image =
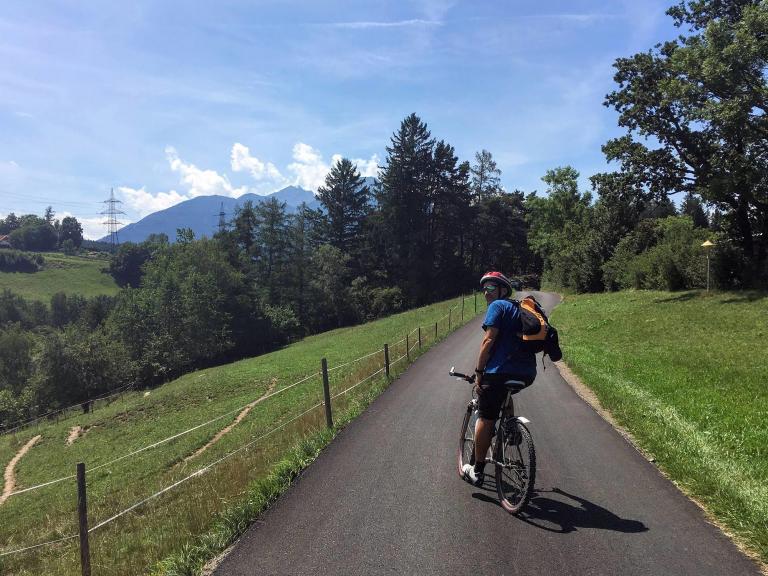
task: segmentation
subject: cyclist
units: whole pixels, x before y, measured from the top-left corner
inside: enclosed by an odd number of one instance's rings
[[[499,271],[489,271],[481,277],[480,284],[488,305],[486,316],[482,327],[485,332],[481,345],[475,373],[475,389],[478,396],[479,414],[475,428],[475,465],[465,464],[463,468],[464,479],[477,486],[483,484],[485,459],[494,431],[494,425],[506,395],[506,390],[502,383],[511,379],[520,380],[530,385],[536,377],[536,354],[522,350],[522,330],[519,302],[506,299],[512,294],[512,283]]]

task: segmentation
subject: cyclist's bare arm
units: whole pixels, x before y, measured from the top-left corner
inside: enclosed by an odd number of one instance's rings
[[[476,367],[484,370],[490,357],[494,346],[499,334],[499,329],[495,327],[488,327],[485,332],[484,338],[481,344],[480,351]],[[478,383],[483,379],[480,376]]]

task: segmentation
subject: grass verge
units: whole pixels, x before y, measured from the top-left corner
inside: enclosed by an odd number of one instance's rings
[[[641,447],[655,459],[658,466],[687,493],[693,497],[751,553],[768,563],[768,389],[765,384],[768,373],[768,350],[764,344],[768,335],[768,293],[676,293],[640,291],[609,294],[571,295],[553,312],[552,320],[560,332],[566,362],[624,428],[628,429]]]
[[[300,472],[308,466],[348,423],[358,416],[386,388],[387,382],[380,382],[375,387],[359,398],[346,410],[337,416],[333,429],[323,429],[313,433],[299,442],[277,463],[266,477],[255,482],[250,488],[246,498],[223,512],[208,531],[180,550],[159,563],[151,576],[197,576],[209,561],[222,553],[242,535],[261,514],[285,492]]]

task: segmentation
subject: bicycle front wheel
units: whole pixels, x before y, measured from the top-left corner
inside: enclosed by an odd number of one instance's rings
[[[478,412],[471,404],[467,409],[462,423],[460,440],[458,450],[458,474],[463,477],[463,468],[464,464],[469,464],[474,465],[475,461],[474,453],[475,425],[478,416]]]
[[[497,493],[501,504],[504,509],[513,514],[519,513],[525,506],[530,498],[535,482],[535,472],[536,462],[534,445],[530,432],[524,424],[516,419],[509,419],[501,424],[497,433],[496,454],[494,458]]]

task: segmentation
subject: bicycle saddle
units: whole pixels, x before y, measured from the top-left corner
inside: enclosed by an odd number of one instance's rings
[[[529,385],[525,382],[521,381],[511,379],[513,380],[506,380],[503,384],[508,390],[514,393],[518,392],[527,387]]]

